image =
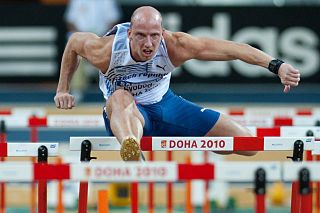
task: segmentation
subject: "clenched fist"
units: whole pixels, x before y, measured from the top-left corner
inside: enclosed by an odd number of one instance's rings
[[[57,108],[64,109],[72,109],[75,105],[75,100],[74,96],[73,96],[66,92],[59,92],[55,95],[54,100]]]
[[[300,79],[300,74],[299,70],[295,69],[294,67],[289,64],[283,63],[280,67],[278,73],[279,78],[281,79],[281,82],[284,86],[285,84],[284,92],[286,93],[290,91],[290,87],[293,86],[298,86]]]

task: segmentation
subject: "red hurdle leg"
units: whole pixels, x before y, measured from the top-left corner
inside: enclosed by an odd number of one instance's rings
[[[79,200],[78,207],[78,213],[86,213],[87,211],[87,205],[88,189],[88,182],[80,182]]]
[[[307,150],[306,153],[306,161],[313,161],[313,156],[311,151],[309,150]],[[314,199],[312,199],[314,195],[316,198],[316,191],[314,194],[313,190],[311,190],[310,194],[311,204],[312,207],[312,200]],[[301,210],[305,209],[303,207],[305,201],[306,203],[306,198],[303,198],[302,196],[301,201]],[[310,188],[313,189],[313,187],[315,184],[315,182],[310,182]]]
[[[148,192],[148,213],[154,213],[154,184],[155,183],[151,182],[147,185],[149,186],[148,189],[149,189]],[[153,161],[154,160],[153,151],[150,151],[149,154],[149,161]]]
[[[299,172],[299,195],[301,196],[301,200],[300,211],[304,213],[312,213],[312,190],[310,178],[310,172],[308,169],[304,168],[302,168]]]
[[[301,203],[301,196],[299,192],[299,183],[295,181],[295,182],[292,183],[292,187],[291,202],[291,213],[300,213]]]
[[[210,213],[210,206],[209,191],[209,182],[207,179],[205,182],[205,198],[204,202],[203,213]],[[206,151],[204,151],[204,163],[208,163],[208,152]]]
[[[312,193],[310,193],[307,195],[300,196],[302,197],[301,200],[301,209],[303,213],[312,213]]]
[[[172,191],[173,186],[172,182],[168,182],[167,185],[167,213],[171,213],[173,212],[172,197],[173,189]],[[168,161],[172,161],[172,153],[173,152],[169,151],[167,153],[167,159]]]
[[[316,192],[315,190],[316,196],[316,213],[320,213],[320,183],[318,180],[316,183]],[[316,161],[320,161],[320,157],[318,154],[316,157]],[[320,139],[315,139],[318,140]]]
[[[40,179],[38,182],[38,213],[47,213],[47,180],[45,179]],[[37,158],[39,166],[43,166],[47,165],[48,159],[48,151],[47,147],[42,145],[38,149],[38,156]]]
[[[300,213],[301,205],[301,196],[299,190],[299,182],[295,181],[293,182],[292,183],[291,204],[291,213]],[[295,162],[299,162],[303,161],[304,145],[302,141],[301,140],[297,140],[294,144],[293,155],[292,157],[288,157],[286,158],[290,158]]]
[[[31,184],[31,200],[30,213],[36,213],[36,205],[37,207],[36,200],[36,183],[33,181]],[[34,143],[38,141],[38,128],[35,126],[30,126],[30,141]],[[31,157],[33,163],[37,162],[35,157]]]
[[[131,184],[131,213],[138,213],[138,184],[139,183],[135,182]]]
[[[320,183],[318,180],[316,183],[316,213],[319,213],[320,211]],[[319,161],[320,161],[320,156],[318,156],[320,155],[316,156],[316,160]]]
[[[0,213],[5,213],[6,208],[5,195],[5,183],[3,182],[1,182],[0,185],[1,194],[0,195],[1,196],[0,203]],[[0,126],[0,143],[6,143],[7,139],[6,138],[6,133],[5,122],[3,121],[1,121]],[[0,161],[5,161],[5,158],[1,156]]]
[[[264,169],[262,168],[260,168],[256,170],[255,175],[255,188],[254,190],[256,198],[255,209],[255,213],[264,213],[266,212],[265,203],[266,185],[266,173]]]
[[[307,150],[306,153],[306,161],[312,161],[313,159],[312,152],[309,150]]]
[[[6,206],[5,205],[5,183],[1,182],[0,184],[1,190],[0,188],[1,192],[1,196],[0,194],[1,198],[1,201],[0,199],[1,204],[0,205],[1,205],[0,209],[1,207],[0,211],[1,210],[0,212],[3,213],[5,213]],[[3,161],[2,158],[1,161]]]
[[[256,201],[255,206],[256,204],[255,209],[255,213],[264,213],[266,212],[265,201],[265,194],[259,194],[257,195],[256,196]]]
[[[191,180],[187,180],[185,184],[186,184],[186,207],[185,212],[188,213],[193,213],[192,199],[192,187],[191,183],[192,184]],[[189,165],[191,164],[191,158],[189,155],[186,160],[186,164]]]
[[[47,180],[39,180],[38,185],[38,213],[46,213],[47,211]]]
[[[320,181],[316,182],[316,213],[320,213],[320,182],[318,182]]]
[[[88,182],[80,182],[79,198],[78,209],[78,213],[85,213],[87,212],[87,208],[88,190]],[[90,162],[92,158],[93,159],[96,159],[96,157],[92,157],[91,154],[92,145],[90,141],[88,140],[83,140],[81,144],[80,161],[83,162]]]

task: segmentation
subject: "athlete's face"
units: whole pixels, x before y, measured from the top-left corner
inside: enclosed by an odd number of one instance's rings
[[[142,22],[136,21],[131,27],[128,32],[128,34],[130,41],[130,45],[132,57],[137,61],[146,61],[152,58],[156,53],[159,47],[162,37],[163,30],[161,26],[161,23],[156,21],[140,21]]]

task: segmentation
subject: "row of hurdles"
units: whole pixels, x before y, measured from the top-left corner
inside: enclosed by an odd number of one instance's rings
[[[233,166],[227,163],[219,164],[214,167],[209,164],[197,165],[187,165],[173,166],[175,163],[164,162],[163,164],[156,162],[151,166],[160,165],[160,168],[156,167],[148,168],[146,163],[135,163],[134,169],[138,164],[141,168],[135,172],[125,166],[128,164],[114,162],[104,163],[99,162],[88,164],[83,163],[75,166],[74,169],[70,164],[50,165],[45,162],[48,155],[53,155],[57,153],[58,144],[50,144],[44,145],[38,144],[38,149],[34,149],[36,144],[25,143],[23,144],[6,143],[2,143],[0,150],[1,157],[26,155],[18,150],[23,150],[30,156],[38,156],[38,164],[14,163],[2,163],[0,181],[29,181],[36,180],[39,182],[38,199],[38,212],[46,212],[46,181],[49,179],[70,179],[80,181],[79,208],[79,212],[86,212],[87,206],[87,182],[84,181],[139,181],[162,181],[172,182],[178,180],[203,179],[207,181],[215,179],[221,175],[221,180],[227,181],[231,178],[237,178],[232,181],[241,182],[241,181],[250,182],[246,177],[242,177],[241,172],[247,167],[256,169],[262,167],[263,163],[258,163],[248,162],[246,167],[238,162]],[[293,150],[293,157],[295,161],[302,160],[304,148],[317,154],[317,146],[318,142],[312,137],[289,137],[285,138],[277,137],[230,137],[206,138],[199,137],[179,139],[180,138],[144,138],[141,143],[142,150],[152,151],[157,150],[167,151],[180,150],[177,148],[163,147],[163,141],[175,141],[179,140],[188,145],[191,140],[198,144],[202,144],[205,141],[228,141],[235,147],[245,150],[243,145],[247,141],[251,151],[261,151],[261,145],[257,146],[250,146],[254,143],[264,143],[291,144],[285,150]],[[112,150],[118,150],[115,138],[110,137],[102,138],[70,138],[70,150],[81,150],[80,160],[88,163],[92,158],[90,155],[91,150],[104,150],[108,147]],[[305,213],[305,208],[310,208],[310,206],[305,206],[305,202],[310,202],[310,194],[311,190],[302,190],[300,186],[309,186],[309,184],[296,183],[292,199],[292,209],[299,209],[294,212],[300,212],[300,206]],[[278,174],[275,180],[290,181],[297,181],[297,172],[286,175],[289,171],[297,171],[290,167],[290,169],[278,172],[274,171],[270,172],[271,175]],[[135,183],[132,188],[132,212],[138,212],[137,197],[137,186]],[[319,163],[316,162],[307,164],[294,164],[309,168],[312,178],[317,177],[317,174],[312,171],[318,171]],[[258,203],[256,209],[257,212],[265,212],[265,205],[262,201],[261,196],[257,196]],[[250,174],[251,181],[253,176],[247,169],[242,175]],[[304,197],[302,191],[308,191],[308,196]],[[222,172],[216,171],[212,168],[220,168]],[[108,146],[99,146],[104,141]],[[306,178],[301,179],[310,181],[310,175]],[[188,150],[196,150],[190,146]],[[206,150],[217,150],[215,149],[207,148]],[[143,177],[146,173],[150,177]],[[320,179],[315,178],[311,180],[316,181]],[[146,145],[146,143],[152,144],[152,146]],[[272,169],[277,167],[273,164]],[[94,169],[97,165],[99,169]],[[228,168],[234,168],[229,171]],[[258,192],[264,190],[255,190]],[[206,168],[204,171],[200,169]],[[301,173],[305,174],[305,170]],[[285,174],[282,178],[281,174]],[[124,179],[120,179],[123,175]],[[118,169],[124,167],[125,169]]]
[[[70,116],[54,115],[35,117],[36,116],[27,117],[23,119],[22,118],[23,116],[13,113],[11,116],[8,112],[4,117],[5,117],[4,121],[10,122],[9,128],[16,126],[22,127],[31,128],[31,134],[30,141],[37,142],[37,128],[42,127],[54,128],[55,127],[67,127],[72,128],[81,127],[100,127],[104,125],[101,121],[101,116],[83,115],[72,115]],[[278,127],[258,128],[250,127],[253,132],[254,132],[259,136],[279,136],[284,137],[288,135],[295,136],[300,136],[313,134],[318,138],[319,131],[317,127],[313,127]],[[316,124],[315,120],[318,119],[317,115],[317,111],[299,110],[301,111],[296,111],[297,116],[301,117],[288,118],[280,117],[273,119],[273,123],[280,124],[291,124],[289,125],[298,124],[305,124],[302,122],[296,122],[302,119],[312,121],[312,124]],[[247,111],[246,113],[239,111],[233,110],[230,114],[235,117],[239,119],[244,119],[244,115],[249,116]],[[171,199],[168,195],[168,209],[172,209]],[[268,123],[267,121],[270,117],[263,118],[261,123]],[[167,153],[167,159],[169,160],[172,158],[169,150]],[[170,183],[168,183],[168,192],[172,191],[171,187],[172,187]],[[255,118],[251,121],[247,118],[249,122],[257,123]],[[259,144],[260,151],[264,150],[261,145],[261,140]],[[214,141],[211,142],[209,142],[209,147],[212,143],[211,149]],[[200,143],[198,147],[198,145],[193,149],[200,147]],[[313,148],[313,152],[317,151]],[[291,144],[287,146],[293,146]],[[172,193],[168,193],[169,196]],[[21,118],[23,121],[21,123]]]

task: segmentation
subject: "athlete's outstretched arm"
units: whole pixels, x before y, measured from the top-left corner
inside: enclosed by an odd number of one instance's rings
[[[61,64],[59,82],[57,88],[56,95],[54,98],[55,103],[58,108],[66,109],[70,109],[75,106],[75,101],[73,95],[69,94],[70,90],[70,84],[72,77],[78,66],[81,57],[85,58],[92,64],[98,68],[98,69],[105,70],[109,63],[108,60],[106,48],[108,48],[108,44],[113,42],[108,42],[107,38],[101,38],[92,33],[85,33],[79,32],[72,35],[69,40],[64,51]]]
[[[178,66],[190,59],[194,59],[210,61],[221,61],[234,60],[238,59],[247,63],[260,66],[266,68],[268,68],[270,61],[274,59],[273,57],[247,44],[240,43],[224,40],[220,40],[216,39],[195,37],[191,35],[181,32],[170,33],[166,31],[164,36],[168,45],[168,50],[174,64]],[[294,68],[289,64],[283,63],[278,71],[278,75],[281,80],[282,84],[286,85],[284,92],[288,92],[291,86],[297,86],[300,80],[300,74],[298,70]]]

